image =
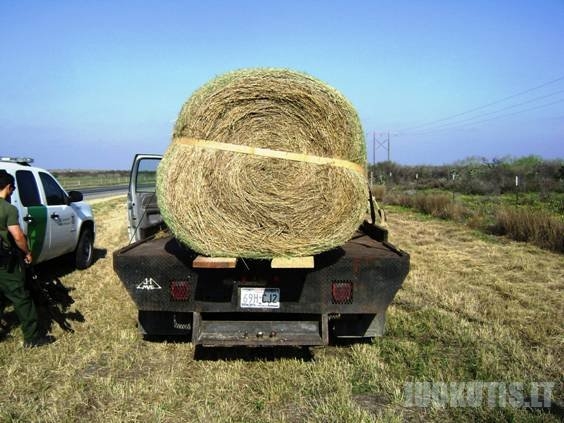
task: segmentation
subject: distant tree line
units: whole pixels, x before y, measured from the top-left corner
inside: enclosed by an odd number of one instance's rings
[[[484,157],[471,157],[461,160],[449,165],[420,165],[408,166],[389,161],[381,162],[369,166],[369,176],[374,184],[390,186],[398,185],[415,189],[429,189],[433,188],[453,190],[466,194],[501,194],[518,190],[524,192],[564,192],[564,160],[546,160],[534,155],[518,158],[508,157],[488,159]],[[518,189],[516,185],[516,176],[518,180]]]
[[[516,191],[515,178],[518,177],[519,183],[518,190],[522,192],[564,192],[564,159],[554,160],[545,160],[538,156],[532,155],[519,158],[507,157],[488,159],[484,157],[471,157],[446,165],[403,165],[390,161],[380,162],[369,166],[368,171],[374,185],[385,185],[389,188],[396,186],[400,186],[413,189],[428,189],[432,188],[450,190],[466,194],[501,194]],[[129,177],[129,170],[59,170],[52,173],[58,178],[83,177],[121,178]]]

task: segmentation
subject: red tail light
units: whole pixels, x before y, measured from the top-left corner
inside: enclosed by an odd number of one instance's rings
[[[186,281],[172,281],[170,284],[170,288],[171,298],[176,301],[185,301],[189,299],[191,294],[191,289],[190,284]]]
[[[353,299],[353,283],[349,281],[333,281],[332,284],[332,300],[334,304],[348,304],[352,303]]]

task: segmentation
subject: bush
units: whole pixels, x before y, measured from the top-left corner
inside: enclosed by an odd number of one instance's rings
[[[384,185],[372,185],[371,188],[371,192],[376,201],[383,201],[384,198],[386,194],[386,186]]]
[[[383,183],[389,185],[399,185],[403,187],[415,186],[419,189],[438,189],[455,190],[460,193],[469,194],[492,194],[509,193],[515,191],[515,177],[519,175],[519,192],[564,192],[564,160],[544,160],[536,155],[517,158],[508,157],[488,159],[480,157],[472,157],[447,165],[433,166],[429,165],[409,166],[387,161],[370,165],[369,170]]]
[[[512,239],[519,241],[530,242],[540,247],[559,252],[564,252],[564,221],[544,211],[525,208],[506,207],[501,209],[497,212],[495,224],[490,228],[491,232],[498,235],[505,235]]]
[[[521,202],[530,203],[531,206],[512,207],[506,206],[499,209],[493,214],[477,210],[473,212],[459,203],[455,202],[449,194],[425,193],[418,193],[414,191],[404,191],[403,193],[393,192],[386,193],[385,203],[407,207],[438,218],[462,221],[469,227],[493,234],[506,236],[517,241],[530,242],[542,248],[564,253],[564,219],[548,211],[533,208],[535,204],[534,198],[522,198]]]
[[[461,220],[469,214],[468,212],[461,204],[454,202],[451,196],[446,194],[405,193],[401,194],[392,194],[386,197],[386,202],[406,207],[412,208],[420,212],[436,217],[444,219]]]

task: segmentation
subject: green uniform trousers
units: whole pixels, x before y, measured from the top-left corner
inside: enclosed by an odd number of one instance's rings
[[[38,336],[38,321],[35,305],[32,300],[28,291],[25,287],[25,274],[19,265],[12,266],[0,265],[0,291],[5,298],[12,302],[20,323],[23,335],[25,341],[30,341]]]

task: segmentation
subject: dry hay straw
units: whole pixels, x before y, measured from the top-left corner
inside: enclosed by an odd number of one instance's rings
[[[357,113],[352,106],[339,92],[318,80],[305,74],[279,69],[247,69],[224,74],[209,82],[196,91],[183,106],[176,123],[172,140],[158,168],[157,195],[163,217],[176,237],[199,253],[212,256],[263,258],[312,255],[343,244],[352,236],[365,216],[368,196],[366,176],[364,170],[366,153],[363,133]],[[298,161],[224,150],[232,145],[267,149],[271,152],[291,152],[301,154]],[[341,159],[339,163],[317,164],[308,161],[317,157]],[[214,142],[222,143],[219,149],[210,147]]]

